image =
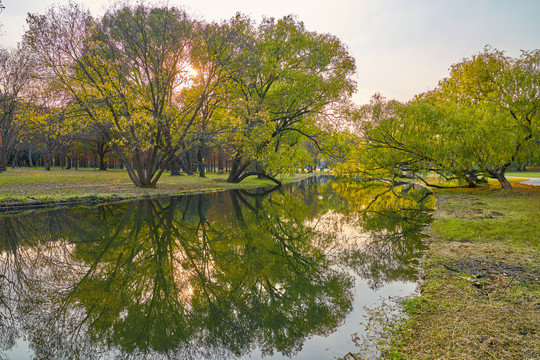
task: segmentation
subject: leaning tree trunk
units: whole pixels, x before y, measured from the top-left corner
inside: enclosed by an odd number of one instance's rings
[[[478,177],[476,173],[473,171],[468,173],[464,175],[464,177],[468,184],[468,188],[477,188],[479,187],[477,183],[476,182],[478,181]]]
[[[240,155],[236,155],[233,161],[230,174],[226,182],[233,183],[239,183],[246,178],[250,176],[257,176],[260,178],[264,178],[272,181],[279,186],[283,185],[279,180],[267,174],[263,171],[246,171],[249,166],[252,162],[248,161],[242,165],[242,159]]]
[[[242,177],[245,172],[251,164],[253,162],[249,161],[249,160],[243,163],[243,158],[241,154],[237,153],[233,158],[231,167],[227,182],[232,183],[238,183],[246,177]]]
[[[487,169],[488,172],[490,176],[491,177],[498,180],[503,190],[509,190],[513,189],[510,183],[506,178],[505,176],[505,172],[508,167],[511,164],[506,164],[501,166],[500,166],[496,169]]]
[[[503,190],[511,190],[513,189],[511,184],[510,183],[506,178],[504,174],[500,174],[497,178],[501,185]]]

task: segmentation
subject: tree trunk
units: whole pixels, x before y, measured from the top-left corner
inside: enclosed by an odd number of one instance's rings
[[[497,178],[501,185],[503,190],[511,190],[513,189],[510,183],[506,178],[504,174],[500,174]]]
[[[200,144],[197,149],[197,162],[199,173],[199,177],[205,177],[205,167],[204,160],[202,154],[202,147]]]
[[[107,169],[104,159],[105,154],[110,151],[110,149],[107,143],[102,141],[99,141],[96,145],[96,150],[99,160],[99,170],[104,171]]]
[[[0,148],[0,172],[6,171],[7,167],[7,159],[6,161],[7,156],[4,145],[3,147]]]
[[[51,163],[53,159],[52,154],[48,153],[45,153],[44,156],[44,168],[46,171],[50,171],[51,169]]]
[[[70,155],[66,155],[66,168],[67,170],[71,169],[72,165],[72,160]]]
[[[224,155],[222,149],[218,150],[218,174],[223,174],[224,172]]]
[[[104,157],[105,153],[102,151],[98,151],[99,163],[99,170],[101,171],[105,171],[106,169],[105,160],[104,162]]]
[[[13,154],[12,161],[11,166],[12,164],[12,169],[15,169],[16,165],[17,167],[18,159],[18,153],[16,150]],[[8,164],[6,162],[6,168]]]
[[[468,183],[468,188],[477,188],[479,187],[477,183],[476,182],[478,181],[478,177],[476,173],[474,171],[465,175],[465,178]]]
[[[242,156],[238,154],[233,159],[231,168],[227,182],[233,183],[237,183],[241,180],[238,180],[242,174],[249,165],[250,163],[249,161],[243,164],[242,163]]]
[[[505,190],[509,190],[513,189],[510,183],[506,178],[505,176],[505,172],[508,167],[511,164],[506,164],[501,166],[497,169],[487,169],[488,174],[489,173],[490,177],[497,179],[501,185],[502,189]]]
[[[32,156],[32,152],[31,149],[28,149],[28,156],[29,166],[31,169],[34,165],[33,164]]]
[[[260,178],[264,178],[272,181],[277,184],[275,185],[281,186],[282,184],[280,181],[273,177],[265,173],[259,172],[253,171],[255,172],[249,172],[242,174],[244,175],[239,176],[237,180],[233,182],[237,183],[241,182],[241,181],[250,176],[252,176],[256,175]]]
[[[189,158],[189,153],[185,153],[185,155],[181,157],[180,165],[184,171],[185,173],[186,171],[187,175],[193,175],[193,171],[190,156]]]
[[[178,157],[175,157],[172,161],[171,159],[170,167],[171,171],[170,175],[173,176],[180,176],[180,166],[179,162]]]

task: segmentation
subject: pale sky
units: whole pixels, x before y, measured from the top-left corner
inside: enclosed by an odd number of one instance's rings
[[[447,76],[450,65],[479,52],[488,44],[505,51],[508,55],[518,57],[521,50],[532,50],[540,48],[540,0],[261,0],[168,0],[168,4],[182,7],[198,17],[211,21],[231,18],[237,11],[247,14],[257,21],[265,16],[278,18],[293,13],[309,30],[336,35],[345,43],[356,60],[358,90],[353,99],[358,104],[365,104],[376,91],[389,98],[406,101],[416,94],[436,87],[439,80]],[[20,40],[26,26],[25,20],[27,12],[43,14],[52,3],[68,3],[68,0],[1,0],[6,9],[0,14],[1,30],[0,47],[15,47]],[[110,0],[78,0],[98,16],[103,14]]]

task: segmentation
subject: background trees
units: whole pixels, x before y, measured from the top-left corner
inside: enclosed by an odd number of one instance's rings
[[[0,49],[0,147],[0,172],[6,170],[8,156],[10,155],[16,144],[17,136],[16,118],[20,112],[20,108],[21,96],[25,86],[27,86],[30,72],[30,60],[27,54],[22,50],[10,50]]]

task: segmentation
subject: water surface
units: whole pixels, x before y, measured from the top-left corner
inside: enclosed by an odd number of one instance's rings
[[[364,306],[371,306],[388,296],[404,296],[413,292],[418,276],[418,263],[425,248],[423,230],[430,219],[434,199],[423,188],[408,186],[393,188],[337,181],[320,176],[276,189],[242,190],[129,202],[90,208],[60,209],[0,217],[0,357],[22,359],[37,357],[45,359],[156,359],[167,358],[190,359],[333,359],[355,350],[351,335],[362,330]]]

